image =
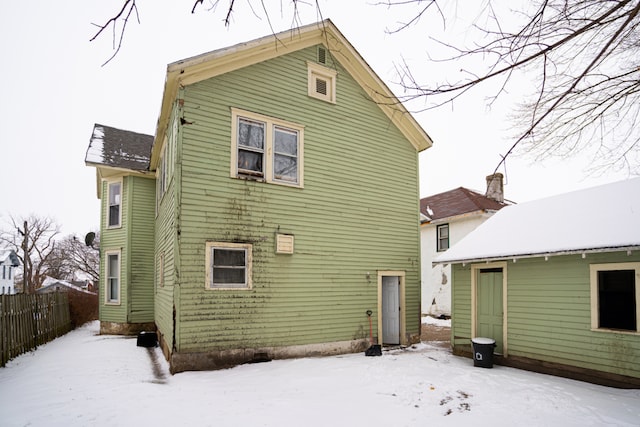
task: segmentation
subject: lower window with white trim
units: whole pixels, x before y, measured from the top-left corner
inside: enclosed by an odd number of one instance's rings
[[[213,242],[206,242],[206,266],[207,270],[206,279],[206,289],[251,289],[252,244],[242,243]]]
[[[105,270],[106,274],[105,283],[105,304],[120,304],[120,251],[107,251],[105,255]]]
[[[590,272],[592,307],[591,318],[592,328],[617,331],[640,332],[640,263],[614,263],[610,264],[594,264],[590,266]]]

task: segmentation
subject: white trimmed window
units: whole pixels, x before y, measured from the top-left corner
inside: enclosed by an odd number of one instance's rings
[[[120,298],[121,283],[120,278],[120,251],[108,251],[105,255],[105,271],[106,275],[105,282],[105,304],[120,304]]]
[[[336,103],[336,85],[337,71],[313,62],[307,62],[308,72],[308,96],[332,103]]]
[[[609,264],[590,264],[591,306],[591,323],[592,329],[634,332],[640,332],[640,263],[613,263]]]
[[[206,281],[206,289],[251,289],[252,244],[217,242],[206,242],[206,264],[207,268]]]
[[[437,226],[437,252],[446,251],[449,247],[449,224],[443,224]]]
[[[122,184],[121,180],[116,182],[108,182],[108,201],[107,224],[107,228],[115,228],[121,226],[121,212]]]
[[[304,130],[302,126],[271,117],[232,108],[232,140],[231,177],[238,178],[261,180],[266,182],[301,187],[303,186],[303,144]]]

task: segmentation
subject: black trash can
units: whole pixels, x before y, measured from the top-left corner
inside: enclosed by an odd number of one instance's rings
[[[492,368],[493,366],[493,358],[494,348],[496,347],[496,343],[494,339],[482,337],[477,337],[472,339],[473,354],[474,364],[475,367]]]

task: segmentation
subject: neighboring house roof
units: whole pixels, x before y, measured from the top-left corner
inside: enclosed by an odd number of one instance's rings
[[[151,150],[153,143],[153,136],[132,132],[98,124],[95,124],[89,146],[87,150],[85,161],[87,165],[102,166],[106,166],[137,171],[148,171],[150,162]]]
[[[477,192],[463,187],[460,187],[455,189],[420,199],[420,210],[421,214],[427,217],[425,221],[433,221],[479,211],[497,211],[509,204],[497,201]]]
[[[418,151],[429,148],[432,144],[432,140],[412,116],[331,21],[327,19],[323,21],[214,51],[172,63],[168,65],[162,103],[151,160],[151,169],[155,170],[171,113],[171,107],[180,88],[226,73],[312,46],[323,44],[328,48],[333,58],[337,60],[361,86]]]
[[[456,263],[491,260],[557,255],[573,253],[604,252],[622,250],[640,250],[640,177],[628,180],[582,190],[534,201],[505,207],[444,253],[435,258],[434,263]]]
[[[14,250],[0,250],[0,264],[3,264],[10,265],[13,267],[17,267],[21,265],[19,257],[17,255]]]
[[[76,291],[91,294],[96,294],[93,292],[87,291],[80,286],[76,285],[64,280],[60,280],[47,276],[42,283],[41,287],[35,291],[39,293],[44,293],[51,290],[60,287],[64,287]]]

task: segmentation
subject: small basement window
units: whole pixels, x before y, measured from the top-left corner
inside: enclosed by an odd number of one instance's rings
[[[640,332],[639,322],[640,316],[640,284],[638,280],[640,276],[640,263],[622,263],[618,264],[595,264],[590,266],[591,271],[592,329],[602,329],[635,332]]]
[[[332,103],[336,103],[336,87],[337,71],[313,62],[308,62],[308,95],[312,97]]]
[[[206,242],[206,267],[207,265],[206,289],[251,289],[252,244],[218,242]]]

